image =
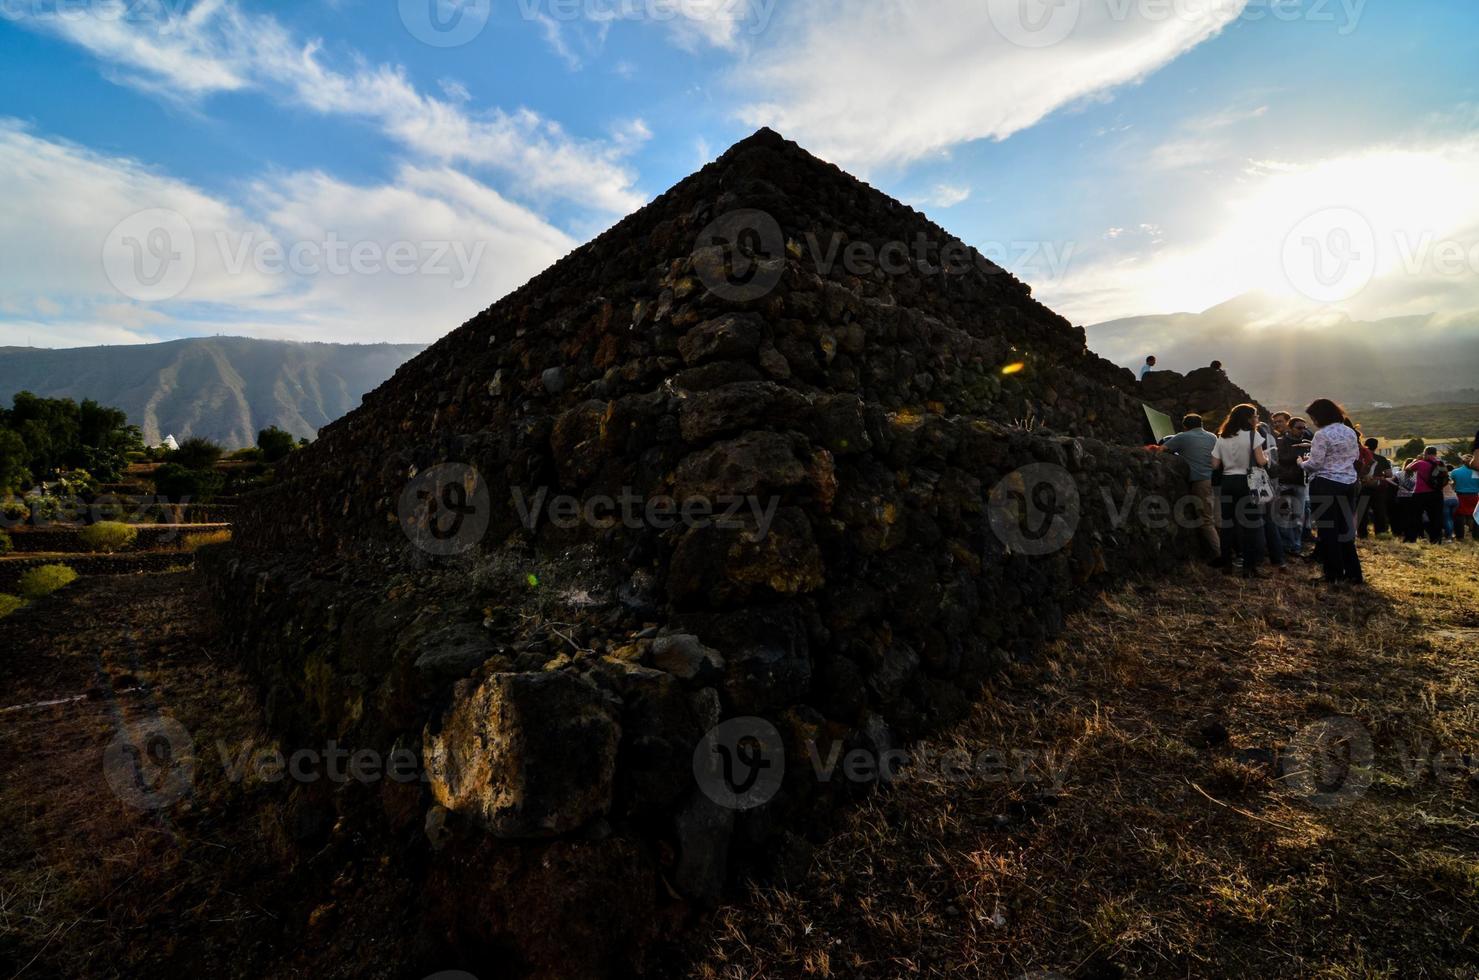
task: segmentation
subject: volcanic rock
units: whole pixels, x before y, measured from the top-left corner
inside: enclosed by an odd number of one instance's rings
[[[547,976],[638,970],[647,944],[748,869],[766,867],[770,841],[797,841],[848,788],[814,778],[806,748],[837,743],[882,752],[960,716],[981,683],[1062,631],[1064,613],[1126,575],[1169,571],[1195,550],[1194,530],[1136,518],[1137,500],[1186,495],[1186,464],[1143,449],[1142,393],[1132,375],[1089,352],[1082,331],[1033,300],[1029,288],[912,210],[764,129],[433,345],[282,466],[276,484],[244,501],[232,546],[202,552],[232,639],[264,690],[279,689],[283,743],[312,744],[329,734],[350,748],[418,745],[429,774],[421,811],[443,805],[459,829],[427,856],[426,913],[436,930],[475,955]],[[734,722],[750,734],[731,746],[718,738]],[[577,941],[563,941],[572,916],[584,916]]]

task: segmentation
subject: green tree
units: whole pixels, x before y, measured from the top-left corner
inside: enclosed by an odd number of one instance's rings
[[[1426,446],[1421,438],[1413,437],[1396,450],[1395,459],[1399,465],[1408,459],[1422,456]]]
[[[0,428],[0,494],[22,490],[31,484],[32,478],[28,465],[29,453],[24,439],[16,432],[7,428]]]
[[[200,470],[187,468],[171,461],[159,467],[153,476],[156,492],[175,502],[205,502],[219,493],[224,483],[224,477],[213,470]]]
[[[168,461],[190,470],[206,470],[212,467],[222,456],[224,448],[209,439],[197,436],[188,438],[174,451],[169,454]]]
[[[274,425],[260,431],[257,436],[256,445],[262,450],[262,457],[265,462],[274,463],[284,458],[294,450],[296,444],[293,435]]]

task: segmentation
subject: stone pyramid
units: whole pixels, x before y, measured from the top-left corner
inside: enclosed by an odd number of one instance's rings
[[[827,810],[854,787],[818,779],[805,764],[808,748],[842,746],[881,754],[959,716],[991,673],[1058,633],[1064,613],[1117,576],[1172,567],[1192,550],[1191,533],[1122,517],[1138,494],[1184,495],[1185,467],[1139,449],[1145,425],[1132,375],[1091,354],[1081,331],[1032,299],[1029,289],[918,213],[764,129],[430,347],[284,465],[274,486],[246,502],[233,545],[201,559],[221,585],[223,621],[265,691],[270,726],[288,742],[410,751],[427,770],[425,781],[303,793],[302,807],[334,807],[338,826],[379,833],[426,875],[427,915],[447,939],[553,976],[636,969],[650,943],[711,902],[737,874],[794,872]],[[718,765],[775,753],[738,782]]]

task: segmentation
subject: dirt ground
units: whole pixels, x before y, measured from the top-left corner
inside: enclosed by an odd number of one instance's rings
[[[1035,665],[1021,665],[960,724],[928,743],[933,755],[837,817],[806,878],[790,887],[741,887],[706,926],[660,959],[664,973],[710,977],[828,976],[1185,977],[1474,977],[1479,969],[1479,548],[1378,543],[1363,547],[1371,589],[1331,593],[1310,579],[1311,568],[1253,585],[1196,568],[1174,583],[1128,585],[1070,621],[1067,635]],[[228,762],[245,747],[271,746],[253,688],[216,646],[193,572],[88,578],[0,622],[0,747],[5,759],[0,810],[0,977],[187,975],[241,977],[423,976],[448,967],[413,932],[415,888],[388,853],[343,827],[312,828],[283,785],[233,778]],[[153,755],[141,765],[121,755],[120,730]],[[145,786],[135,771],[167,775]]]
[[[283,784],[235,778],[226,760],[239,760],[243,746],[270,747],[253,687],[235,666],[217,653],[197,578],[189,571],[84,578],[0,622],[4,696],[0,711],[0,753],[6,761],[0,802],[0,975],[26,977],[137,977],[398,976],[414,952],[396,923],[405,919],[406,885],[396,882],[384,856],[356,852],[336,833],[315,851],[289,846],[296,814]],[[122,755],[121,731],[158,758],[138,765]],[[355,929],[337,930],[339,908],[353,905]]]

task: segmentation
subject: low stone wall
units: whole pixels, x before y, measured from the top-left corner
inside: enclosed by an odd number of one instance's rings
[[[12,527],[7,532],[11,538],[17,553],[30,553],[34,552],[89,553],[94,550],[81,537],[82,528],[76,526],[46,525]],[[136,525],[137,538],[128,550],[132,552],[143,552],[159,549],[179,548],[188,538],[230,530],[230,524],[198,524],[168,525],[146,524]]]
[[[149,572],[158,572],[173,568],[193,565],[195,556],[191,553],[154,552],[150,553],[129,553],[114,555],[84,554],[30,558],[18,554],[0,559],[0,592],[14,593],[23,574],[31,568],[52,564],[64,564],[83,576],[106,575],[122,575]]]

